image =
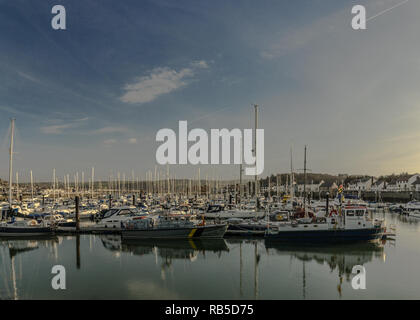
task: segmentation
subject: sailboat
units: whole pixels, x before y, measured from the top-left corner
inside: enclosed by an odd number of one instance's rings
[[[2,220],[0,223],[0,237],[24,237],[33,236],[48,235],[53,233],[54,231],[53,227],[45,225],[44,222],[39,223],[35,220],[26,220],[22,218],[18,218],[12,217],[8,220],[8,214],[6,210],[1,216]],[[11,119],[11,134],[9,154],[9,213],[11,213],[12,203],[12,179],[13,149],[14,129],[15,119]]]

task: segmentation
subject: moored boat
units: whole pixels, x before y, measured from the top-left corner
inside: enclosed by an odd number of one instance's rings
[[[123,223],[122,236],[123,239],[185,239],[208,238],[222,238],[227,230],[227,224],[221,224],[199,225],[196,224],[187,219],[178,219],[171,217],[148,217],[146,218],[137,220],[133,220]]]
[[[341,208],[341,214],[328,216],[323,219],[318,219],[314,222],[308,223],[295,223],[279,225],[277,228],[269,228],[265,234],[265,238],[268,240],[288,242],[304,242],[313,243],[317,242],[336,243],[350,242],[373,241],[381,239],[385,231],[385,227],[382,220],[374,219],[369,219],[366,207],[348,205]]]
[[[54,228],[38,222],[34,220],[19,220],[6,223],[8,222],[2,222],[0,225],[0,237],[26,237],[37,236],[50,235],[54,233]]]

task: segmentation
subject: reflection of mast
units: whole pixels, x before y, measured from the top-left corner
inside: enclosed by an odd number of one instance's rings
[[[339,298],[343,297],[342,296],[342,286],[341,288],[343,281],[343,279],[342,275],[339,275],[339,286],[338,284],[337,289],[339,294]]]
[[[77,269],[80,269],[80,236],[78,233],[76,236],[76,263]]]
[[[12,282],[14,290],[14,300],[18,300],[17,288],[16,281],[15,267],[14,262],[14,256],[12,256],[11,259],[12,276]]]
[[[305,259],[303,262],[303,284],[302,282],[303,288],[302,286],[303,290],[303,299],[306,299],[306,276],[305,263]]]
[[[257,242],[255,242],[255,257],[254,274],[254,295],[255,299],[258,299],[258,266],[259,258],[257,248]]]
[[[240,245],[240,295],[241,299],[243,295],[242,280],[242,272],[243,268],[242,259],[242,242],[241,240],[239,247]]]

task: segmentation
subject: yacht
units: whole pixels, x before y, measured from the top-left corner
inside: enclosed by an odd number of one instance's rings
[[[370,219],[368,216],[367,208],[363,206],[353,205],[346,205],[340,208],[338,214],[330,213],[326,217],[318,218],[313,217],[312,222],[304,221],[295,221],[289,224],[281,224],[269,228],[265,234],[265,238],[270,241],[299,242],[307,242],[311,243],[320,242],[327,242],[332,243],[347,242],[370,241],[381,239],[385,231],[384,221],[377,219]]]
[[[0,237],[23,237],[36,236],[49,235],[54,233],[54,228],[44,223],[40,223],[35,220],[19,219],[15,220],[14,217],[11,221],[7,222],[0,222]]]
[[[125,206],[120,207],[115,207],[110,209],[104,213],[100,220],[96,223],[95,228],[116,229],[120,230],[122,223],[129,221],[138,219],[142,219],[148,215],[146,212],[139,212],[135,207]]]

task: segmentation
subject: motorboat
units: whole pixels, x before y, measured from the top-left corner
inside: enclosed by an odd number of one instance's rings
[[[385,231],[384,221],[382,220],[369,218],[366,206],[350,205],[345,205],[340,208],[336,215],[332,212],[325,217],[317,218],[314,217],[311,222],[305,221],[296,221],[290,224],[282,224],[275,227],[270,227],[265,234],[265,238],[271,241],[298,242],[307,242],[311,243],[318,242],[324,242],[335,243],[348,242],[371,241],[381,239]]]
[[[207,238],[212,239],[223,238],[228,226],[225,224],[197,224],[185,217],[152,216],[141,219],[132,219],[122,223],[122,239],[186,239]]]

